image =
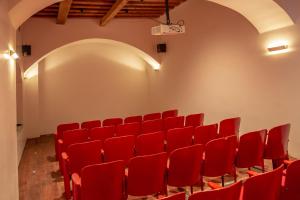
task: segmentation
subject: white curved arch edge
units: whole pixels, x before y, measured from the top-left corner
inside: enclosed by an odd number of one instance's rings
[[[58,2],[63,1],[61,0],[20,0],[9,12],[9,16],[12,24],[15,29],[16,29],[23,24],[26,20],[39,11],[46,7]]]
[[[159,63],[152,57],[148,54],[141,50],[135,47],[125,43],[113,40],[105,39],[98,39],[94,38],[96,39],[86,39],[74,42],[68,44],[58,48],[50,52],[43,56],[39,59],[24,72],[24,78],[29,79],[38,75],[38,63],[49,55],[63,48],[75,45],[77,45],[89,43],[96,43],[113,45],[118,47],[122,47],[126,49],[126,51],[129,51],[139,56],[143,59],[155,70],[159,70],[160,68],[160,63]]]
[[[229,8],[236,11],[245,17],[255,26],[259,33],[263,33],[294,25],[294,23],[290,17],[283,8],[280,7],[277,3],[272,0],[207,0]]]

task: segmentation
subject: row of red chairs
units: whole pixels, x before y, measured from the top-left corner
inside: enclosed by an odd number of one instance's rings
[[[100,139],[102,140],[113,136],[136,135],[153,132],[160,131],[166,131],[170,129],[176,128],[180,128],[186,126],[191,126],[195,127],[203,125],[203,114],[193,114],[184,118],[183,116],[175,117],[170,117],[163,119],[165,120],[160,119],[145,121],[141,123],[136,122],[121,124],[109,128],[106,126],[102,127],[95,127],[95,121],[85,122],[90,125],[81,126],[81,128],[85,128],[88,129],[91,136],[96,135],[99,137],[99,135],[102,135]],[[240,118],[232,118],[220,121],[219,134],[222,138],[223,137],[235,134],[237,135],[239,131],[240,122]],[[56,157],[58,161],[60,153],[58,148],[59,144],[59,140],[63,138],[63,133],[70,130],[79,129],[79,123],[71,123],[69,124],[62,124],[57,127],[57,132],[55,135],[55,143]],[[218,124],[206,127],[206,132],[211,132],[210,136],[218,132]]]
[[[249,168],[258,165],[264,169],[264,143],[266,136],[266,130],[247,133],[241,137],[239,145],[236,136],[232,136],[225,138],[221,138],[213,140],[207,143],[205,147],[204,171],[202,175],[212,177],[222,176],[222,183],[224,183],[223,176],[226,174],[230,174],[236,178],[235,168]],[[116,137],[105,140],[103,147],[104,152],[104,156],[103,160],[106,162],[117,160],[124,160],[127,165],[129,159],[135,155],[134,148],[135,144],[136,155],[143,155],[159,153],[165,150],[169,153],[178,148],[189,146],[193,144],[192,140],[193,128],[191,127],[187,127],[185,128],[181,128],[169,130],[167,133],[167,142],[166,149],[164,149],[164,132],[159,132],[148,134],[144,134],[137,137],[135,142],[135,136]],[[290,125],[285,125],[283,126],[275,127],[269,131],[270,139],[276,133],[283,128]],[[66,181],[66,191],[68,191],[69,185],[68,172],[64,172],[64,176]],[[63,156],[66,161],[68,156]],[[98,151],[101,151],[98,145]]]
[[[254,176],[248,179],[243,183],[239,182],[223,188],[213,183],[209,183],[209,184],[213,190],[195,193],[190,196],[188,200],[220,200],[218,199],[227,200],[256,200],[254,199],[263,200],[295,200],[300,199],[300,188],[299,184],[300,176],[300,160],[296,160],[298,161],[289,162],[287,169],[283,171],[283,166],[280,167],[270,172]],[[169,197],[163,198],[160,200],[185,200],[185,193],[179,193]]]

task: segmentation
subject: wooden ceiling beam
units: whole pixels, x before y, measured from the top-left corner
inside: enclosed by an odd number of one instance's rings
[[[73,0],[65,0],[61,2],[60,3],[58,11],[57,20],[56,19],[57,24],[65,24],[70,10],[71,6]]]
[[[105,26],[110,20],[114,18],[123,7],[127,4],[128,0],[117,0],[113,5],[111,8],[106,14],[100,21],[100,25],[103,26]]]

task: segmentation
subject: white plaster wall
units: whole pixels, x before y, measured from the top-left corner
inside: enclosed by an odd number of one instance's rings
[[[1,159],[0,164],[0,175],[1,179],[0,186],[0,199],[7,200],[18,200],[18,182],[17,159],[17,145],[16,122],[16,75],[15,62],[6,60],[0,57],[0,155]],[[9,46],[13,48],[15,43],[15,32],[12,28],[7,14],[10,5],[8,0],[0,0],[0,51],[1,53],[7,50]]]

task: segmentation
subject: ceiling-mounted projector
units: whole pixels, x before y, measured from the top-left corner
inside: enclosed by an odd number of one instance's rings
[[[169,0],[165,0],[165,5],[166,13],[165,11],[166,17],[166,23],[162,23],[158,26],[152,27],[151,31],[152,35],[173,35],[185,33],[185,29],[184,22],[183,20],[179,20],[184,23],[179,24],[181,23],[177,22],[176,24],[171,23],[169,12]]]
[[[185,26],[183,25],[172,24],[170,25],[161,24],[161,25],[153,27],[152,27],[151,31],[153,36],[154,35],[172,35],[185,33]]]

